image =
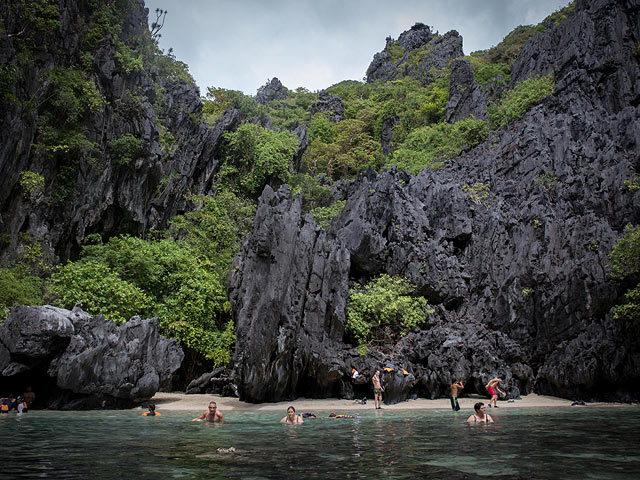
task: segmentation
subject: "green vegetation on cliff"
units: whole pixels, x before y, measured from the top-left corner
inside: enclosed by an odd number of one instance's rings
[[[426,298],[418,296],[411,296],[416,288],[404,278],[383,274],[362,285],[351,289],[348,300],[347,313],[346,332],[356,343],[360,352],[365,353],[370,345],[377,344],[385,344],[394,343],[400,338],[426,321],[426,315],[435,312],[428,307]]]
[[[161,330],[165,335],[178,339],[194,364],[200,356],[216,365],[226,365],[231,359],[232,346],[235,340],[225,286],[227,274],[240,243],[249,231],[254,213],[253,205],[228,192],[222,192],[212,197],[197,196],[191,199],[198,208],[174,219],[171,231],[159,234],[157,239],[146,240],[130,236],[113,237],[106,244],[96,235],[87,237],[80,260],[68,263],[53,274],[47,287],[53,304],[70,309],[76,303],[81,302],[84,309],[93,314],[101,313],[120,324],[134,315],[158,317]]]
[[[626,303],[618,305],[613,308],[614,318],[619,319],[628,319],[636,322],[640,321],[640,283],[638,279],[640,275],[640,226],[634,226],[630,224],[625,227],[623,238],[622,237],[609,255],[609,259],[608,268],[611,276],[614,280],[633,284],[639,282],[634,286],[630,287],[625,294]]]

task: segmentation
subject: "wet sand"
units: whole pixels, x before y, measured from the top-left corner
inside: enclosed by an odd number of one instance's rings
[[[158,411],[192,411],[199,414],[206,409],[210,401],[215,401],[221,411],[280,411],[284,412],[289,405],[294,405],[297,411],[301,412],[308,411],[344,411],[370,409],[374,409],[373,399],[368,399],[366,405],[362,405],[359,401],[340,399],[311,399],[299,398],[294,401],[255,404],[244,402],[232,397],[222,397],[218,395],[196,394],[189,395],[179,392],[159,392],[151,399],[156,405]],[[503,400],[498,402],[499,408],[570,407],[573,401],[555,397],[531,394],[517,400],[507,401]],[[383,409],[392,410],[451,409],[449,398],[431,400],[427,399],[408,400],[394,405],[383,405]],[[472,411],[474,403],[481,401],[488,405],[488,398],[478,395],[469,395],[459,399],[461,409]],[[588,406],[614,406],[623,404],[603,403],[589,403]]]

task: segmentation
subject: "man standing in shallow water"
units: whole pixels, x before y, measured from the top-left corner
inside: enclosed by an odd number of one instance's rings
[[[205,420],[211,422],[223,422],[224,418],[223,414],[217,409],[217,405],[215,401],[211,401],[208,407],[208,411],[203,412],[200,416],[193,419],[192,421],[200,421]]]
[[[456,411],[460,411],[460,406],[457,398],[459,391],[465,387],[460,380],[454,380],[451,386],[451,396],[450,398],[452,410]]]
[[[374,403],[376,409],[381,409],[382,395],[384,389],[381,384],[380,376],[380,372],[377,370],[372,378],[373,389],[374,393]]]

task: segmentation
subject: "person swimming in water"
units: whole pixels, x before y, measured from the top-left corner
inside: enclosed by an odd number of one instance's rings
[[[292,405],[287,408],[287,414],[280,422],[280,423],[287,424],[293,424],[304,423],[303,417],[297,414],[296,413],[295,409]]]
[[[200,421],[205,420],[211,422],[223,422],[224,418],[223,414],[217,409],[217,405],[215,401],[211,401],[208,407],[208,411],[203,412],[200,416],[193,419],[192,421]]]
[[[467,422],[472,424],[483,423],[492,423],[494,422],[491,416],[486,413],[486,408],[483,402],[478,402],[474,405],[474,409],[476,413],[471,415],[467,420]]]
[[[160,413],[155,411],[156,406],[155,405],[155,404],[150,403],[148,406],[148,411],[143,413],[142,415],[145,416],[158,416],[162,415]]]

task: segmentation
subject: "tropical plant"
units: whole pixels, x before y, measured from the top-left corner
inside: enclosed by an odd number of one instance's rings
[[[487,108],[487,112],[492,128],[503,128],[513,121],[518,119],[525,113],[548,96],[552,94],[555,84],[552,73],[543,76],[539,75],[530,77],[521,82],[512,89],[506,92],[500,101],[496,103],[491,103]]]
[[[629,224],[625,227],[623,236],[617,243],[609,256],[608,268],[613,279],[620,282],[625,281],[637,282],[640,271],[640,226],[636,226]],[[625,295],[627,302],[613,307],[614,318],[619,319],[640,320],[640,282],[636,286],[628,289]]]
[[[431,314],[435,311],[429,308],[425,297],[411,296],[416,288],[405,278],[383,274],[361,286],[354,286],[349,293],[347,311],[346,333],[359,345],[365,345],[374,341],[390,340],[382,338],[388,334],[395,340],[421,325],[426,319],[427,314]]]

